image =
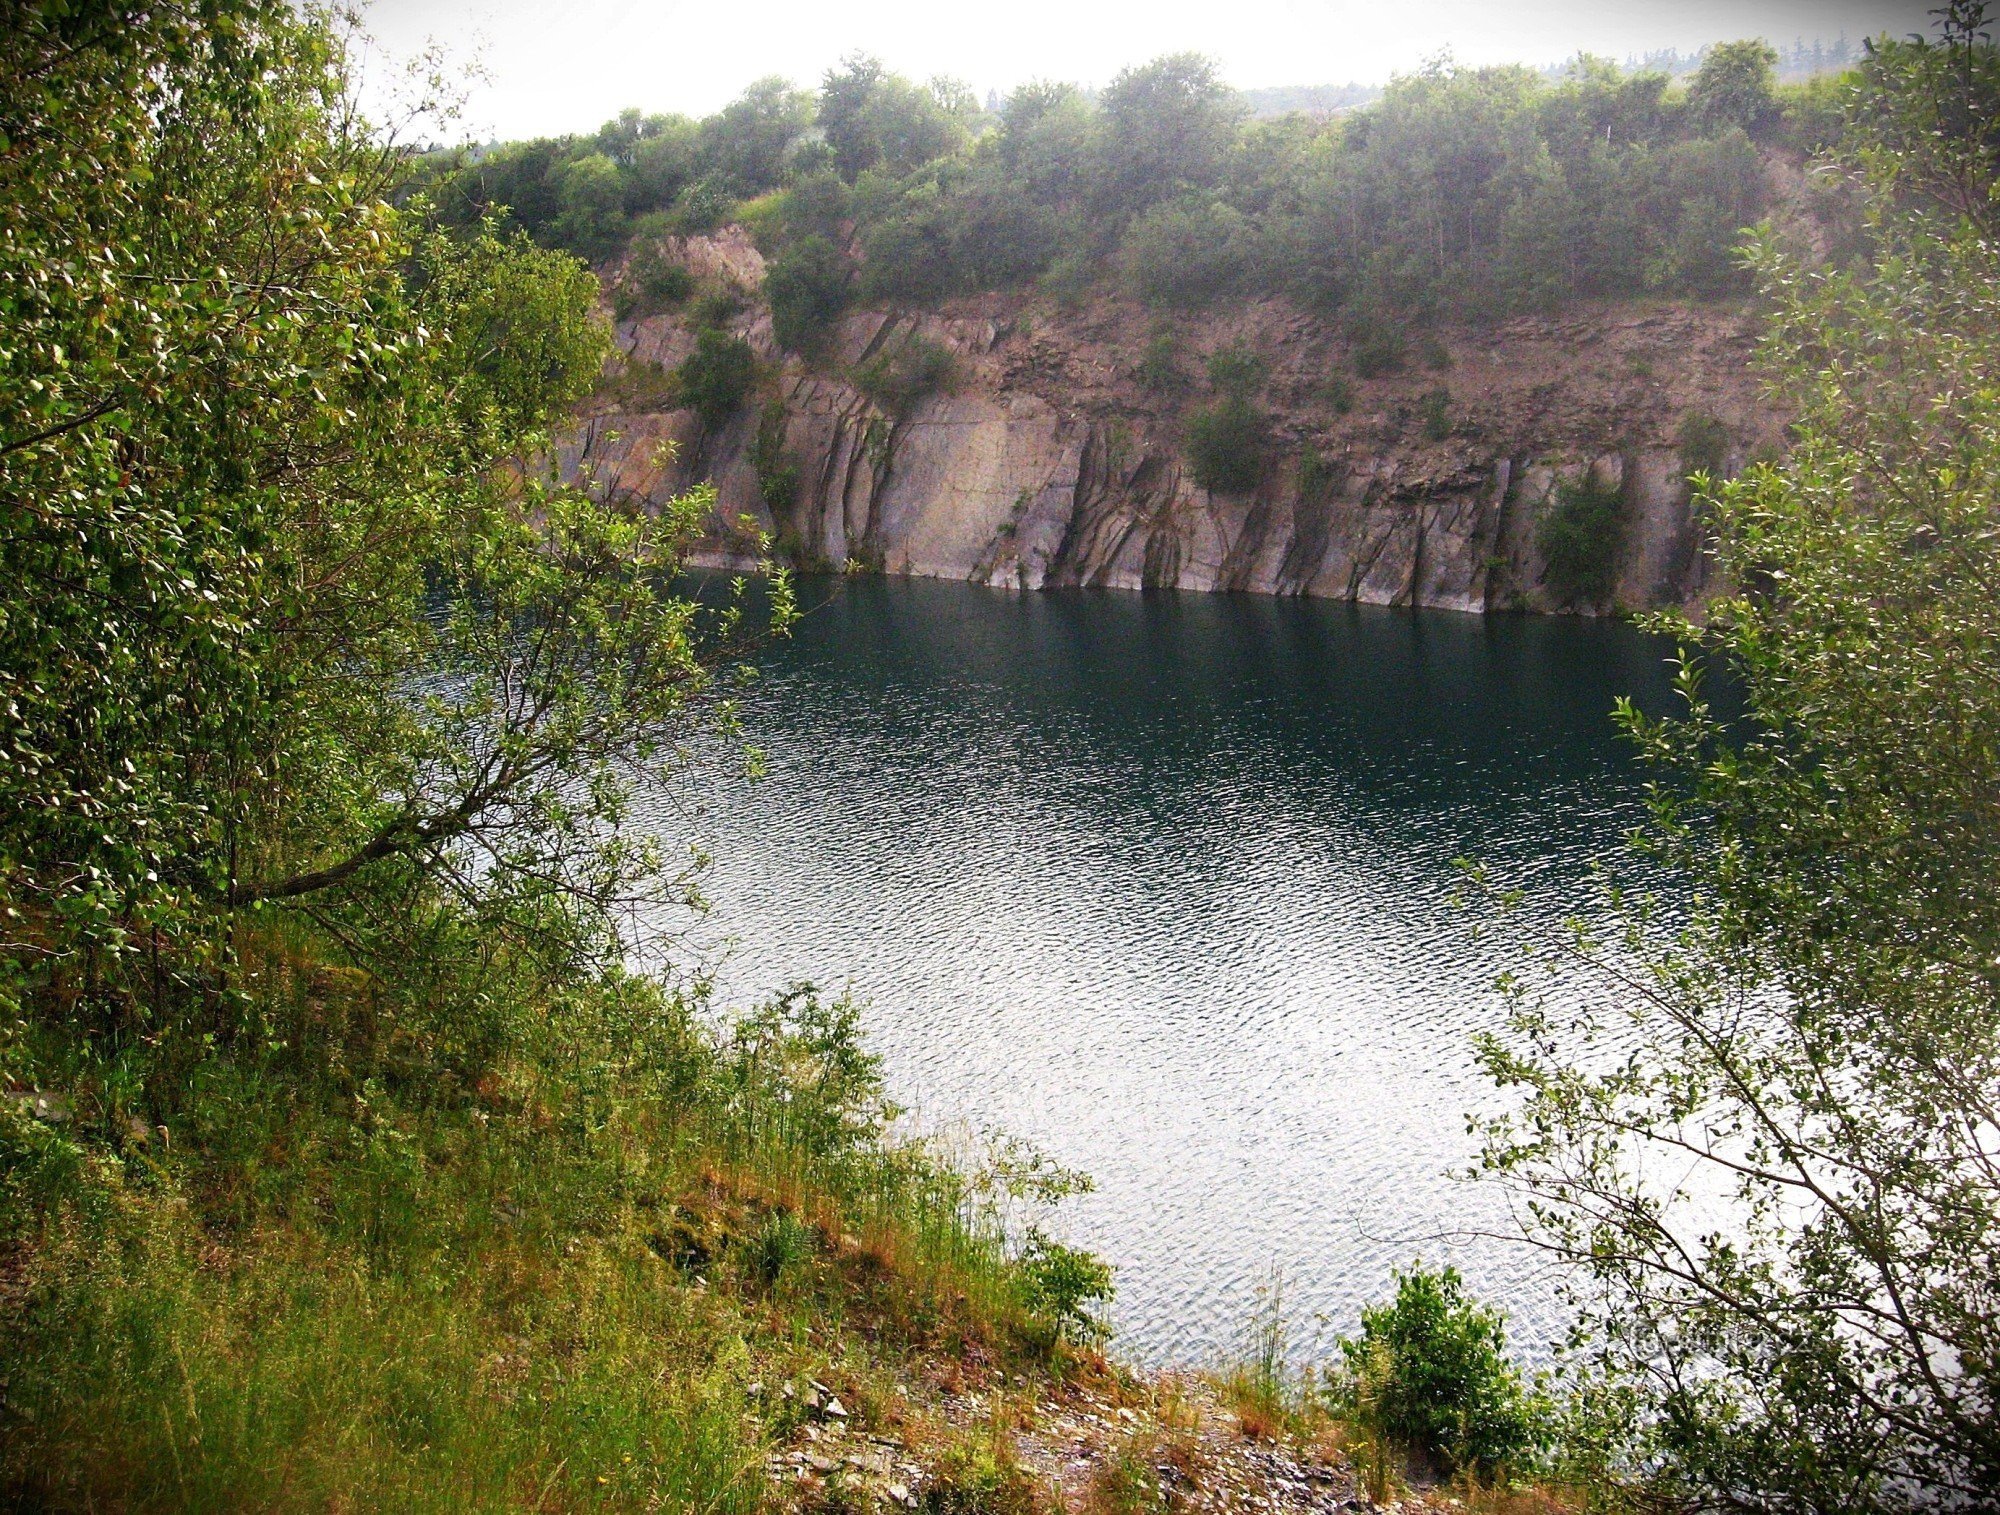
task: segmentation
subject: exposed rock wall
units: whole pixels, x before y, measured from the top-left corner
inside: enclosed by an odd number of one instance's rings
[[[1161,318],[1114,297],[1074,313],[1021,293],[956,301],[935,312],[851,314],[815,366],[781,354],[754,299],[733,322],[772,375],[764,396],[705,437],[689,413],[612,400],[587,417],[563,452],[562,465],[607,492],[657,502],[707,478],[718,488],[717,520],[701,557],[718,566],[746,561],[749,521],[800,562],[960,579],[1024,590],[1071,585],[1297,594],[1465,610],[1566,608],[1547,584],[1535,527],[1561,484],[1587,477],[1621,492],[1627,524],[1615,604],[1629,608],[1685,600],[1701,592],[1704,566],[1683,476],[1679,431],[1690,414],[1722,421],[1734,466],[1778,435],[1747,366],[1755,335],[1739,309],[1630,305],[1439,331],[1414,342],[1402,372],[1359,379],[1337,328],[1273,300],[1174,322],[1185,380],[1161,390],[1135,376]],[[1270,371],[1257,402],[1270,419],[1272,467],[1254,493],[1215,495],[1195,485],[1182,458],[1185,418],[1206,396],[1204,356],[1237,345],[1259,353]],[[954,382],[895,414],[857,389],[852,377],[875,357],[931,342],[953,354]],[[670,371],[692,350],[695,335],[683,317],[664,314],[617,328],[632,376]],[[782,452],[799,477],[794,496],[767,507],[753,461],[763,402],[782,397]],[[692,268],[755,288],[762,264],[748,240],[734,231],[681,248]]]

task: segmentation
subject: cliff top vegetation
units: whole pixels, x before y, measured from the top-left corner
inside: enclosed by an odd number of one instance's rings
[[[806,342],[848,301],[929,303],[956,293],[1035,281],[1071,297],[1106,276],[1162,307],[1187,307],[1278,291],[1356,323],[1546,308],[1574,299],[1655,294],[1701,298],[1746,293],[1748,278],[1732,256],[1737,234],[1771,207],[1770,155],[1812,149],[1837,126],[1843,85],[1829,77],[1780,86],[1775,49],[1749,40],[1713,46],[1685,78],[1583,56],[1552,78],[1527,67],[1462,68],[1442,60],[1392,83],[1376,102],[1331,118],[1297,114],[1256,122],[1206,59],[1178,54],[1127,70],[1094,97],[1063,83],[1025,84],[989,113],[960,87],[906,81],[859,55],[828,71],[815,94],[769,78],[707,120],[625,113],[592,135],[438,153],[425,167],[440,216],[464,226],[488,217],[599,261],[634,239],[705,230],[730,217],[751,226],[770,257],[780,321],[793,342]]]

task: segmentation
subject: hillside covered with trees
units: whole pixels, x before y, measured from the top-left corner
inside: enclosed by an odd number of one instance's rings
[[[785,345],[807,349],[850,302],[919,302],[1032,281],[1072,298],[1104,277],[1167,309],[1278,291],[1362,325],[1432,315],[1495,315],[1583,299],[1651,294],[1700,298],[1745,292],[1748,278],[1732,257],[1737,233],[1770,208],[1766,157],[1816,146],[1836,121],[1832,80],[1779,86],[1773,48],[1746,41],[1715,46],[1685,80],[1582,57],[1554,81],[1526,67],[1459,68],[1443,62],[1396,81],[1376,103],[1335,117],[1247,121],[1241,101],[1203,58],[1174,55],[1125,71],[1093,100],[1069,84],[1026,84],[989,115],[962,87],[914,84],[859,56],[828,72],[817,94],[768,78],[707,120],[626,113],[591,135],[439,154],[426,167],[441,216],[458,226],[495,214],[544,243],[604,261],[630,242],[743,221],[773,260],[771,297]],[[654,304],[675,294],[671,279],[649,285],[641,268],[631,298]]]

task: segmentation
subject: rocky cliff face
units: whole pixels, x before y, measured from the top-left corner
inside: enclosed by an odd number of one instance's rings
[[[1357,379],[1350,345],[1332,325],[1272,300],[1174,322],[1183,381],[1141,383],[1142,357],[1161,328],[1157,315],[1115,297],[1072,311],[1019,292],[954,301],[935,311],[853,313],[812,368],[778,351],[766,312],[752,299],[732,322],[775,376],[775,386],[706,436],[692,415],[644,399],[695,346],[693,326],[672,313],[619,324],[626,376],[582,422],[562,453],[563,468],[609,494],[656,502],[708,478],[719,491],[715,524],[700,558],[713,566],[747,562],[752,522],[801,563],[951,578],[1022,590],[1071,585],[1297,594],[1464,610],[1569,608],[1548,582],[1535,527],[1563,484],[1586,480],[1619,493],[1626,525],[1614,605],[1630,608],[1685,600],[1701,592],[1704,566],[1685,483],[1681,427],[1691,415],[1718,420],[1729,467],[1777,437],[1747,364],[1755,334],[1739,310],[1623,306],[1430,333],[1394,375]],[[1255,491],[1231,496],[1199,488],[1184,461],[1184,424],[1206,395],[1204,356],[1225,347],[1254,350],[1268,369],[1257,403],[1269,418],[1271,466]],[[950,382],[897,408],[864,394],[854,376],[928,347],[950,353]],[[756,289],[763,263],[745,236],[733,230],[678,249],[695,273]],[[794,490],[760,489],[757,457],[797,470]]]

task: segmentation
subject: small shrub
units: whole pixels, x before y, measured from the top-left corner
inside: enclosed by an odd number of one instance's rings
[[[1031,1227],[1020,1256],[1020,1271],[1024,1301],[1031,1312],[1049,1324],[1057,1340],[1096,1346],[1109,1336],[1109,1326],[1093,1308],[1109,1303],[1114,1293],[1111,1267],[1091,1253],[1065,1245]]]
[[[775,1287],[788,1275],[808,1265],[817,1254],[817,1239],[812,1229],[787,1212],[779,1211],[769,1216],[762,1227],[748,1239],[743,1249],[743,1262],[750,1276],[767,1288]]]
[[[1434,372],[1448,371],[1454,365],[1450,351],[1443,342],[1434,336],[1426,336],[1420,346],[1420,358],[1426,368]]]
[[[1187,378],[1179,363],[1181,345],[1177,336],[1170,332],[1155,334],[1149,342],[1133,374],[1143,387],[1157,393],[1171,392],[1185,386]]]
[[[950,1447],[930,1470],[931,1476],[920,1496],[924,1515],[1033,1515],[1036,1508],[1034,1481],[1011,1459],[1005,1439],[996,1435],[988,1446],[961,1442]]]
[[[1321,397],[1329,409],[1336,415],[1347,415],[1353,410],[1355,401],[1353,386],[1344,376],[1332,375],[1322,385],[1320,391]]]
[[[756,379],[756,358],[747,341],[711,327],[700,331],[695,349],[674,373],[680,404],[696,413],[704,430],[712,433],[743,405]]]
[[[826,238],[812,234],[787,247],[769,265],[764,288],[772,313],[774,334],[781,345],[793,352],[806,353],[817,347],[848,304],[851,271],[844,255]]]
[[[1225,295],[1240,281],[1249,260],[1250,225],[1238,210],[1219,202],[1194,199],[1170,201],[1150,208],[1131,223],[1121,243],[1117,260],[1127,282],[1149,304],[1187,309],[1206,305]]]
[[[1297,475],[1297,487],[1300,500],[1313,503],[1321,502],[1329,498],[1339,482],[1339,469],[1334,463],[1318,452],[1309,450],[1300,459]]]
[[[1624,544],[1625,519],[1621,492],[1590,476],[1576,482],[1559,484],[1537,527],[1537,544],[1545,564],[1547,583],[1561,602],[1573,606],[1604,604],[1614,591]]]
[[[1194,480],[1203,488],[1217,493],[1236,494],[1251,492],[1263,478],[1266,464],[1266,430],[1263,416],[1246,398],[1230,395],[1195,412],[1189,417],[1186,454]]]
[[[744,291],[734,283],[725,281],[711,286],[704,290],[695,301],[692,312],[694,320],[699,326],[720,328],[726,326],[740,314],[745,306]]]
[[[1264,359],[1247,348],[1239,346],[1219,350],[1209,357],[1206,364],[1207,375],[1212,386],[1221,395],[1248,400],[1261,388],[1268,376],[1268,366]]]
[[[1719,482],[1725,469],[1731,438],[1728,428],[1720,419],[1708,412],[1690,412],[1683,419],[1678,430],[1679,463],[1683,477],[1690,478],[1698,474],[1707,476],[1711,481]]]
[[[860,366],[854,374],[855,386],[891,413],[901,414],[925,396],[954,388],[957,376],[956,358],[944,347],[926,339],[914,338],[892,352],[881,352]]]
[[[1400,373],[1406,357],[1406,345],[1402,334],[1394,328],[1378,322],[1369,322],[1354,332],[1351,360],[1355,374],[1365,380]]]
[[[763,408],[756,437],[751,450],[751,463],[757,475],[760,498],[775,520],[789,514],[795,501],[800,480],[800,467],[785,454],[786,410],[782,397],[773,397]]]
[[[1427,440],[1435,442],[1444,440],[1451,436],[1455,428],[1450,411],[1451,395],[1448,389],[1438,388],[1427,392],[1418,403],[1422,434]]]
[[[620,321],[654,314],[683,305],[693,293],[696,281],[686,267],[665,256],[656,242],[644,242],[637,248],[614,295],[614,312]]]
[[[1332,1385],[1335,1410],[1363,1428],[1452,1471],[1466,1471],[1484,1477],[1532,1458],[1540,1437],[1539,1412],[1504,1353],[1504,1327],[1499,1313],[1472,1300],[1455,1268],[1431,1272],[1418,1265],[1396,1275],[1397,1291],[1393,1302],[1363,1309],[1361,1337],[1340,1341],[1344,1366]]]
[[[1072,250],[1055,256],[1037,280],[1038,287],[1066,309],[1074,309],[1083,303],[1096,281],[1097,263],[1086,251]]]

